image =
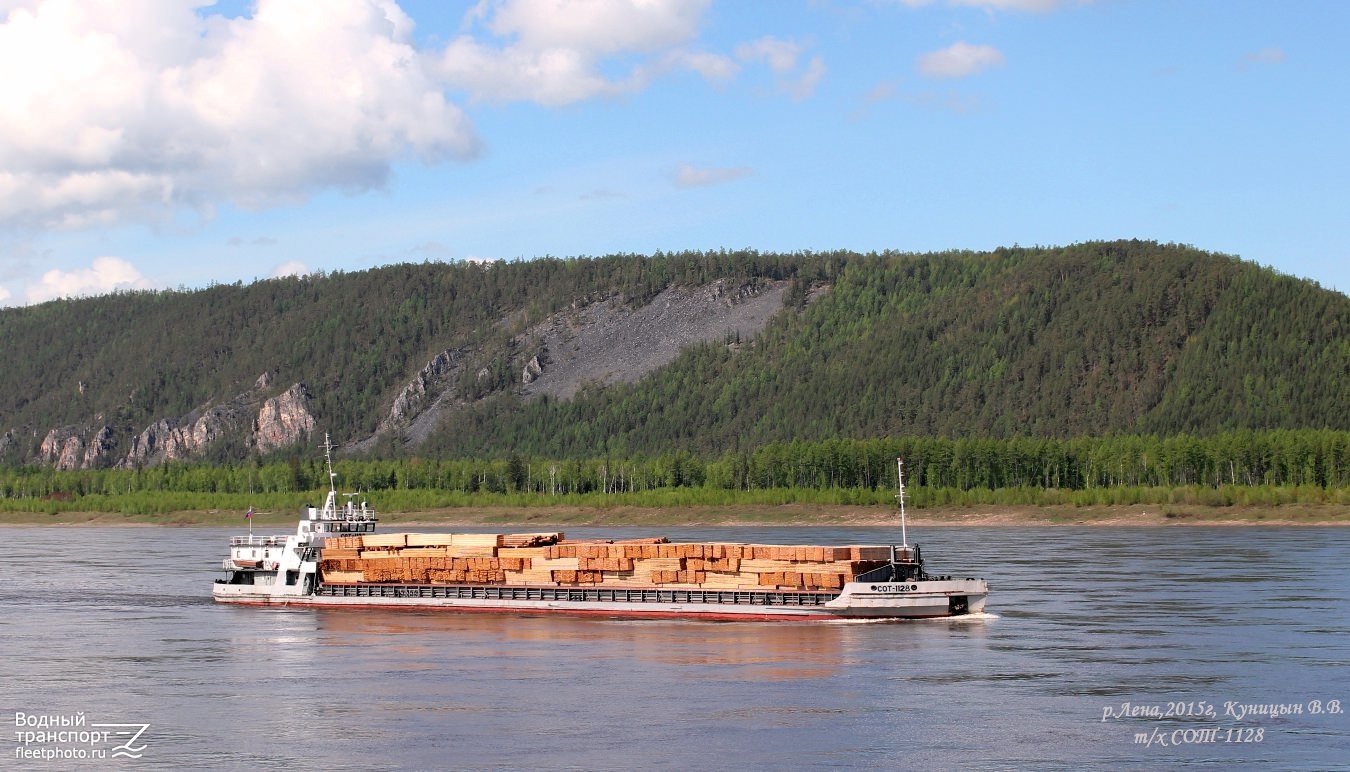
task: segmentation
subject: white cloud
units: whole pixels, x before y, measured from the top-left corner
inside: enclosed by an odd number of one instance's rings
[[[601,54],[659,50],[682,43],[696,34],[700,17],[708,4],[707,0],[500,0],[480,4],[494,9],[486,25],[500,37],[516,37],[522,47],[531,50],[566,48]]]
[[[257,0],[231,19],[206,0],[0,0],[0,232],[26,233],[99,227],[131,222],[172,223],[186,213],[208,218],[222,204],[259,208],[300,202],[326,188],[357,193],[384,186],[396,162],[413,157],[428,163],[476,157],[482,147],[471,123],[447,93],[488,101],[529,100],[548,107],[631,94],[671,71],[691,71],[711,81],[728,81],[742,66],[732,56],[692,49],[710,0],[481,0],[465,15],[461,35],[441,48],[417,48],[412,21],[393,0],[329,0],[320,7],[301,0]],[[825,72],[822,61],[782,72],[784,90],[799,99],[810,95]],[[787,43],[759,54],[775,68],[800,57],[800,45]]]
[[[394,159],[412,155],[427,161],[473,157],[480,145],[465,115],[446,99],[423,54],[411,44],[412,21],[390,0],[331,0],[318,10],[296,0],[259,0],[251,17],[228,18],[195,12],[202,0],[137,0],[71,3],[60,0],[37,0],[11,11],[0,25],[0,226],[34,229],[79,228],[132,220],[164,219],[183,205],[205,212],[223,199],[251,207],[298,200],[319,189],[333,187],[355,191],[381,186]]]
[[[472,99],[488,101],[530,101],[549,106],[560,106],[598,97],[615,97],[640,90],[655,76],[672,67],[687,67],[707,77],[725,78],[735,65],[724,57],[686,52],[679,47],[695,37],[708,0],[482,0],[465,21],[478,23],[502,42],[490,45],[466,33],[450,43],[439,60],[439,75],[449,84],[468,93]],[[626,73],[614,76],[603,73],[600,65],[605,56],[635,60]]]
[[[963,42],[958,42],[947,48],[925,54],[919,58],[918,64],[920,73],[928,77],[941,78],[960,78],[973,75],[993,67],[1005,64],[1004,55],[994,47],[985,45],[973,45]]]
[[[793,99],[800,101],[811,97],[814,93],[826,70],[823,60],[820,56],[813,56],[799,79],[785,83],[785,88]]]
[[[946,0],[946,5],[980,8],[991,11],[1007,11],[1046,12],[1054,10],[1073,1],[1079,4],[1088,4],[1093,0]],[[914,8],[923,7],[933,4],[935,0],[901,0],[901,4]]]
[[[704,52],[695,52],[679,51],[673,53],[668,59],[669,65],[681,67],[695,71],[706,79],[713,81],[724,81],[733,78],[738,72],[740,68],[732,59],[723,55]]]
[[[802,45],[796,42],[778,39],[771,36],[767,36],[758,40],[738,45],[735,50],[737,57],[744,61],[764,60],[777,74],[785,74],[795,68],[797,59],[803,49]]]
[[[1066,4],[1066,0],[950,0],[951,5],[973,7],[996,11],[1048,12]],[[1079,2],[1089,2],[1092,0],[1079,0]]]
[[[104,256],[93,260],[90,268],[70,271],[48,270],[37,283],[26,288],[25,295],[29,303],[39,303],[58,298],[87,296],[105,294],[118,290],[148,289],[151,285],[131,263],[120,258]]]
[[[764,61],[779,78],[779,87],[794,99],[800,101],[813,95],[826,70],[823,59],[819,56],[812,57],[801,72],[797,72],[798,60],[806,46],[799,42],[767,36],[756,40],[738,45],[735,50],[737,58],[746,62]]]
[[[11,292],[6,288],[0,285],[0,303],[4,303],[6,301],[11,297]]]
[[[730,181],[750,175],[754,172],[748,167],[720,168],[698,168],[688,164],[682,164],[676,171],[674,178],[675,184],[679,187],[692,187],[712,185]]]
[[[307,265],[300,261],[292,260],[281,263],[275,267],[271,275],[272,278],[278,278],[292,276],[298,277],[307,275],[311,272]]]

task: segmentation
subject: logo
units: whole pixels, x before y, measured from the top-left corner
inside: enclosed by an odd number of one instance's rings
[[[140,736],[149,728],[149,724],[128,724],[98,723],[90,726],[109,728],[114,730],[108,733],[115,739],[128,738],[125,742],[112,748],[111,758],[123,757],[139,759],[146,748],[146,744],[135,745]]]
[[[16,742],[14,758],[24,760],[101,760],[111,758],[141,759],[147,747],[141,736],[149,729],[149,723],[87,723],[85,713],[81,711],[73,714],[29,714],[16,711],[14,720]]]

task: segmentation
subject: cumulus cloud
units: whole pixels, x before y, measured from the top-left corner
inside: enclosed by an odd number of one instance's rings
[[[561,106],[592,98],[618,96],[639,90],[662,72],[684,66],[708,77],[723,78],[734,72],[734,63],[722,56],[683,51],[682,46],[695,37],[708,0],[482,0],[467,20],[480,26],[498,40],[486,43],[467,33],[451,42],[439,59],[439,75],[449,84],[468,93],[472,99],[490,101],[532,101],[546,106]],[[635,60],[625,72],[611,76],[600,67],[605,56]]]
[[[671,72],[691,72],[715,83],[736,77],[744,61],[693,47],[710,0],[480,0],[464,17],[460,35],[441,47],[419,48],[413,37],[414,23],[393,0],[327,0],[320,8],[303,0],[257,0],[234,18],[217,12],[208,0],[0,0],[0,231],[31,232],[98,227],[131,222],[168,223],[188,212],[207,218],[223,203],[254,209],[297,202],[328,188],[357,193],[384,186],[396,162],[469,160],[481,153],[481,141],[455,98],[502,102],[526,100],[549,107],[630,94]],[[826,70],[818,56],[801,66],[801,45],[767,38],[749,50],[778,74],[785,92],[801,100],[812,93]]]
[[[394,160],[407,156],[429,161],[475,156],[480,144],[462,110],[448,102],[425,57],[411,42],[412,21],[390,0],[331,0],[321,10],[294,0],[259,0],[251,16],[232,18],[196,12],[201,0],[136,0],[72,3],[59,0],[36,0],[9,12],[0,27],[0,226],[40,229],[79,228],[125,221],[161,219],[183,205],[209,213],[211,205],[227,200],[249,208],[302,199],[315,190],[329,187],[358,191],[382,185]]]
[[[676,171],[674,179],[675,183],[678,187],[694,187],[712,185],[730,181],[747,176],[753,172],[749,167],[717,168],[698,168],[688,164],[683,164]]]
[[[958,42],[947,48],[925,54],[919,58],[918,65],[920,73],[926,76],[936,78],[960,78],[970,76],[1005,63],[1004,55],[994,47],[985,45],[974,45],[963,42]]]
[[[47,271],[37,283],[26,288],[25,295],[29,303],[39,303],[58,298],[90,296],[105,294],[119,290],[147,289],[151,286],[149,281],[129,262],[120,258],[105,256],[95,258],[89,268],[64,271],[54,269]]]

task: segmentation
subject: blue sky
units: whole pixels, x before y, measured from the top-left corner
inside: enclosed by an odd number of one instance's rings
[[[1235,255],[1343,292],[1350,290],[1350,217],[1347,213],[1350,57],[1344,55],[1350,3],[1156,2],[1045,0],[816,0],[765,2],[497,0],[475,3],[352,0],[240,3],[140,0],[104,4],[0,0],[0,305],[124,289],[195,287],[311,271],[356,270],[397,262],[479,260],[710,249],[927,251],[1133,238],[1175,242]]]

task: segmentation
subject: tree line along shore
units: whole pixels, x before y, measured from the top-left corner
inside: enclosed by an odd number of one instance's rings
[[[546,459],[511,455],[496,459],[403,458],[388,460],[340,459],[335,466],[339,486],[386,512],[465,511],[476,508],[513,508],[523,510],[722,507],[744,510],[791,506],[881,509],[894,506],[897,457],[906,459],[907,502],[914,512],[1019,510],[1080,511],[1096,507],[1131,507],[1164,515],[1200,510],[1268,510],[1293,507],[1320,508],[1329,515],[1350,508],[1350,432],[1327,430],[1231,431],[1207,437],[1123,436],[1069,439],[954,439],[908,438],[771,443],[749,452],[704,457],[684,452],[629,458]],[[0,514],[107,513],[136,516],[198,511],[294,511],[303,503],[321,500],[328,478],[323,461],[295,456],[231,464],[169,463],[150,468],[58,471],[47,467],[0,468]]]

